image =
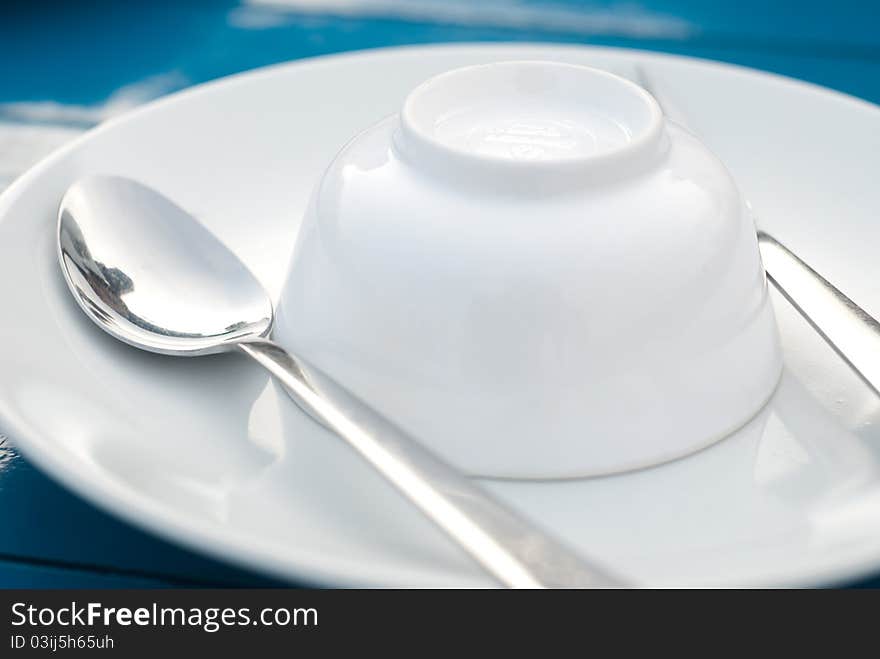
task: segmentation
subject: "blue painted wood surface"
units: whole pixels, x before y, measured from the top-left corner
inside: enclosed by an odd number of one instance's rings
[[[125,101],[134,102],[225,75],[276,62],[341,51],[413,43],[480,41],[551,41],[641,48],[727,61],[805,79],[880,103],[880,3],[845,0],[812,3],[741,0],[736,3],[709,3],[696,0],[645,0],[640,3],[553,1],[506,2],[499,0],[478,3],[452,0],[447,6],[417,0],[395,12],[357,8],[346,14],[319,13],[249,3],[221,2],[150,2],[24,3],[0,5],[0,125],[88,127],[126,93]],[[147,587],[171,585],[273,586],[276,582],[196,555],[122,524],[61,488],[17,455],[8,442],[0,444],[0,587]],[[858,585],[880,586],[879,578]]]
[[[100,569],[83,569],[58,565],[19,561],[11,562],[0,560],[0,572],[3,588],[95,588],[161,588],[168,587],[168,583],[162,580],[123,573],[118,573]]]

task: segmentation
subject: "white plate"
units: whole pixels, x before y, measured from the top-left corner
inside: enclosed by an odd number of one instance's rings
[[[67,184],[87,173],[125,174],[153,185],[192,211],[223,238],[277,296],[310,186],[332,155],[351,135],[397,108],[408,89],[436,72],[467,64],[504,59],[552,58],[622,71],[639,61],[664,96],[687,110],[692,126],[729,165],[765,225],[872,312],[880,316],[880,185],[880,111],[872,105],[806,84],[725,65],[631,51],[576,47],[487,45],[404,48],[332,57],[265,69],[186,91],[103,126],[58,152],[24,175],[0,197],[0,291],[6,312],[0,328],[0,425],[32,461],[87,499],[136,524],[196,549],[293,580],[340,585],[489,585],[477,569],[348,450],[304,416],[253,366],[235,355],[186,360],[145,354],[116,343],[91,325],[69,297],[55,261],[53,233],[56,204]],[[617,476],[562,482],[490,482],[490,489],[598,560],[646,585],[821,584],[880,570],[880,403],[789,307],[776,299],[788,368],[769,408],[739,433],[696,455],[656,468]]]

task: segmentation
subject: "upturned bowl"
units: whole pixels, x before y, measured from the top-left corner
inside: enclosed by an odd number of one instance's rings
[[[635,84],[604,71],[549,61],[516,61],[469,67],[440,74],[412,90],[398,113],[361,132],[340,151],[320,180],[301,229],[278,311],[276,337],[399,424],[435,452],[469,474],[513,478],[582,477],[645,467],[686,455],[718,441],[753,417],[773,393],[781,371],[781,353],[752,216],[724,165],[692,134],[667,120],[653,97]]]

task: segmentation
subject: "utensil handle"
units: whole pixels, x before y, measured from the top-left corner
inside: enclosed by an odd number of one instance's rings
[[[371,464],[428,517],[451,537],[504,586],[520,588],[581,587],[610,587],[624,585],[604,570],[589,565],[579,557],[522,518],[419,444],[402,431],[321,372],[306,365],[270,341],[240,343],[239,348],[262,365],[279,380],[296,403],[314,419],[335,432]]]
[[[763,231],[758,231],[758,240],[764,265],[769,279],[776,288],[825,340],[861,377],[880,396],[880,323],[777,240]]]

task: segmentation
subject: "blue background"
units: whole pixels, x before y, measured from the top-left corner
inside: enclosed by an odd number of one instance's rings
[[[715,3],[692,0],[647,0],[640,2],[511,1],[417,0],[409,3],[360,2],[347,12],[332,9],[303,11],[304,2],[284,6],[231,2],[78,2],[0,4],[0,135],[24,136],[16,144],[18,160],[6,166],[22,168],[41,155],[39,135],[59,130],[72,135],[118,110],[180,88],[262,65],[334,52],[402,44],[465,41],[550,41],[640,48],[722,60],[805,79],[880,103],[880,2],[762,2],[755,0]],[[102,513],[49,480],[16,453],[11,441],[0,437],[0,587],[157,587],[176,585],[270,586],[283,584],[206,559],[146,535]],[[880,587],[880,578],[856,584]],[[0,140],[0,165],[4,156]]]

